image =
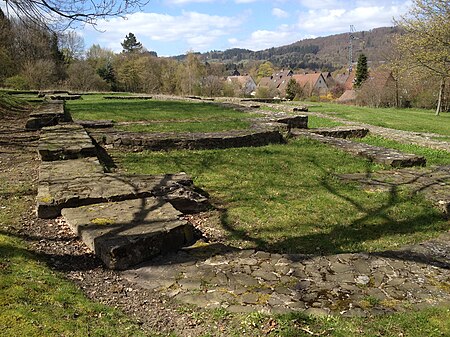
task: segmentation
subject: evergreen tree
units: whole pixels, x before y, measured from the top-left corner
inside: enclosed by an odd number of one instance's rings
[[[354,87],[359,88],[362,84],[368,77],[368,69],[367,58],[364,54],[360,54],[358,58],[357,65],[357,67],[355,76],[355,80]]]
[[[123,52],[126,53],[134,53],[141,52],[143,49],[141,42],[138,42],[136,36],[132,33],[130,32],[125,38],[123,42],[121,44],[123,48]]]
[[[117,87],[115,71],[111,63],[108,61],[104,66],[97,69],[97,74],[111,86],[111,90],[115,91]]]

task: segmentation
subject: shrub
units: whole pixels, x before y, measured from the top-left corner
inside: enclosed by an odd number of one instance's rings
[[[29,90],[30,88],[30,84],[26,78],[24,76],[20,75],[17,75],[10,77],[5,80],[4,83],[6,87],[17,90]]]

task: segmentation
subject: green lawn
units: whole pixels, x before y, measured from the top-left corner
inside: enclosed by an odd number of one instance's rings
[[[448,224],[437,211],[419,196],[411,195],[408,190],[399,190],[394,193],[381,192],[370,193],[341,182],[332,174],[337,173],[366,172],[381,168],[364,160],[310,140],[298,139],[287,145],[272,145],[264,147],[220,150],[126,153],[114,153],[115,157],[127,171],[135,173],[159,174],[183,171],[193,176],[196,185],[209,192],[216,207],[222,209],[220,225],[226,232],[229,243],[280,252],[299,253],[316,253],[331,254],[348,252],[385,250],[420,241],[434,236],[448,228]]]
[[[435,116],[433,110],[415,109],[375,108],[352,106],[320,102],[322,103],[307,103],[311,105],[309,110],[313,112],[330,113],[334,116],[343,118],[354,121],[385,127],[402,130],[418,132],[430,132],[450,136],[450,113],[443,113],[439,116]]]
[[[71,101],[67,102],[67,106],[74,119],[85,120],[112,120],[117,122],[132,121],[164,121],[189,120],[189,122],[204,122],[229,119],[233,120],[240,119],[246,119],[254,116],[253,114],[242,112],[219,106],[215,104],[202,102],[197,103],[177,101],[137,100],[106,100],[98,95],[83,96],[82,100]]]

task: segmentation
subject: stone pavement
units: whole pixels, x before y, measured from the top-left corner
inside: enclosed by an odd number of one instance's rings
[[[58,124],[61,122],[71,122],[71,116],[65,110],[64,105],[64,101],[50,101],[43,104],[36,110],[31,113],[25,127],[28,130],[38,130],[46,126],[53,126]]]
[[[345,316],[365,316],[375,314],[398,312],[440,304],[450,304],[450,259],[449,232],[435,240],[401,250],[376,253],[341,254],[329,256],[317,256],[276,254],[260,251],[235,249],[218,244],[198,244],[168,256],[161,256],[130,270],[123,272],[124,277],[142,287],[158,292],[182,302],[196,305],[205,308],[224,308],[232,312],[286,313],[292,311],[298,311],[316,315],[341,314]]]

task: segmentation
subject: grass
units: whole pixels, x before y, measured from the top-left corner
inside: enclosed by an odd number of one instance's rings
[[[311,140],[297,139],[286,145],[272,145],[264,147],[220,150],[127,153],[114,155],[128,172],[154,174],[184,171],[192,175],[196,185],[210,193],[214,203],[221,211],[219,226],[226,232],[230,244],[280,252],[333,254],[346,252],[375,251],[390,249],[430,238],[447,229],[448,225],[442,218],[440,213],[432,208],[421,196],[414,195],[404,188],[392,193],[384,192],[369,192],[341,182],[334,175],[340,173],[365,172],[382,168],[363,160]]]
[[[237,119],[232,119],[221,121],[193,122],[160,122],[142,125],[143,124],[120,125],[115,127],[116,129],[125,131],[136,132],[146,132],[150,133],[155,132],[188,132],[193,133],[216,132],[245,129],[250,128],[250,123],[246,121]]]
[[[450,152],[442,150],[434,149],[429,148],[412,144],[405,144],[392,140],[377,136],[373,136],[369,135],[361,139],[355,139],[355,141],[359,141],[367,144],[399,150],[406,153],[410,153],[419,155],[425,157],[427,161],[427,165],[450,165]]]
[[[330,113],[334,116],[354,121],[390,128],[408,131],[419,132],[430,132],[450,136],[450,113],[443,113],[439,116],[435,116],[433,110],[415,109],[376,108],[354,106],[350,106],[331,103],[311,103],[309,110],[313,112]]]
[[[343,123],[336,122],[329,119],[315,116],[308,116],[308,128],[329,128],[343,125]]]
[[[199,122],[223,120],[229,119],[234,120],[254,117],[254,115],[219,106],[215,104],[202,102],[197,103],[178,101],[135,100],[104,100],[100,95],[91,95],[87,96],[83,96],[83,100],[71,101],[67,102],[67,106],[74,119],[85,120],[112,120],[117,122],[134,121],[175,121],[183,120],[191,122]]]
[[[35,192],[30,184],[13,182],[6,172],[0,175],[0,307],[1,336],[146,336],[139,326],[117,310],[94,302],[86,298],[78,288],[58,273],[51,270],[42,258],[29,251],[25,242],[11,233],[20,229],[23,214],[29,211],[34,199]]]

